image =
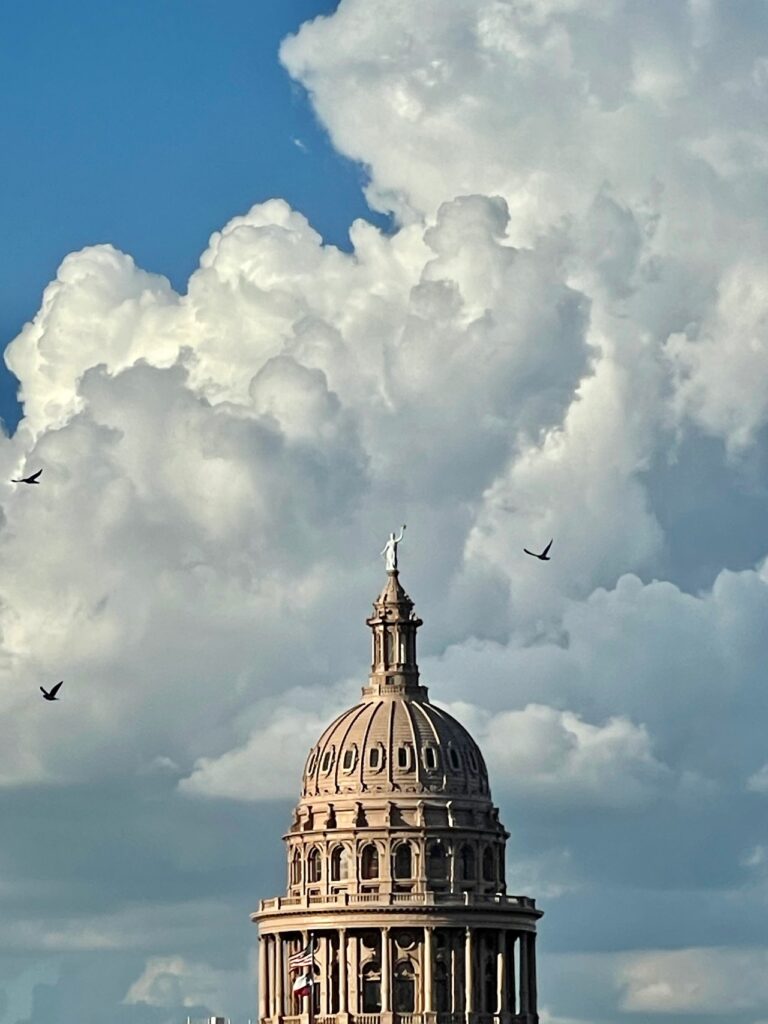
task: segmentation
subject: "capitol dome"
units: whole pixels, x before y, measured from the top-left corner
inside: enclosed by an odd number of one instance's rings
[[[426,687],[420,685],[415,655],[415,633],[421,622],[413,613],[413,604],[400,583],[397,572],[389,573],[386,586],[374,604],[374,613],[367,621],[374,631],[372,671],[368,686],[363,689],[363,701],[343,713],[329,725],[306,759],[301,795],[306,798],[358,793],[436,794],[489,797],[488,776],[482,753],[466,729],[444,710],[429,702]]]
[[[310,753],[305,766],[302,793],[304,797],[359,793],[415,793],[463,796],[475,794],[488,797],[489,792],[486,766],[478,746],[460,723],[445,711],[423,699],[412,699],[409,695],[390,697],[372,696],[344,712],[328,727]]]
[[[507,894],[505,862],[506,832],[491,798],[485,762],[475,741],[457,720],[432,702],[420,679],[416,656],[416,635],[421,622],[399,580],[396,558],[397,537],[390,535],[386,582],[367,621],[372,631],[371,671],[360,701],[337,717],[325,730],[306,758],[301,793],[286,835],[286,895],[261,900],[253,919],[259,926],[260,1024],[537,1024],[535,954],[536,924],[542,914],[531,897]]]

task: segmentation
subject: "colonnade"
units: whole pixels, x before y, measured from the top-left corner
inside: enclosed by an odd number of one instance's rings
[[[535,932],[508,928],[410,927],[406,925],[371,928],[355,926],[313,930],[316,952],[314,1011],[320,1017],[365,1018],[364,1024],[372,1024],[371,1015],[383,1021],[406,1017],[441,1024],[465,1022],[523,1022],[531,1024],[537,1020]],[[305,930],[261,935],[259,947],[259,982],[260,1020],[276,1023],[282,1018],[297,1017],[307,1010],[307,999],[301,1003],[291,992],[296,973],[288,969],[288,957],[306,945],[310,936]]]

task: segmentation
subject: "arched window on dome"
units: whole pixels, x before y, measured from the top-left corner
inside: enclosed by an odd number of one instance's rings
[[[485,881],[496,881],[496,858],[494,849],[490,846],[485,846],[482,859],[483,877]]]
[[[397,963],[394,974],[394,1012],[401,1014],[409,1014],[415,1012],[415,973],[413,964],[409,959]]]
[[[395,661],[395,644],[394,631],[391,627],[386,629],[385,638],[385,650],[386,654],[385,659],[385,663],[386,667],[391,667]]]
[[[332,881],[342,881],[347,878],[348,870],[348,856],[346,847],[342,846],[337,846],[332,851],[330,864]]]
[[[291,885],[300,885],[302,872],[301,867],[301,853],[297,848],[292,855],[290,865],[290,873]]]
[[[376,879],[379,877],[379,852],[377,846],[371,843],[365,846],[361,853],[361,858],[360,862],[361,866],[360,872],[361,878],[365,880]]]
[[[459,771],[461,768],[461,761],[458,752],[455,747],[449,744],[447,751],[450,767],[455,771]]]
[[[313,883],[321,881],[322,877],[322,858],[320,850],[315,846],[309,853],[307,861],[307,879],[308,883]]]
[[[459,873],[461,881],[476,881],[476,860],[474,848],[468,844],[464,844],[460,849],[459,862]]]
[[[395,849],[393,861],[393,874],[396,879],[411,879],[413,876],[413,851],[410,843],[406,842],[401,842]]]
[[[371,961],[364,966],[362,970],[361,1000],[362,1004],[361,1013],[379,1014],[381,1010],[381,968],[377,962]]]
[[[448,876],[448,860],[445,847],[441,841],[437,840],[429,845],[427,853],[427,875],[430,880],[441,881],[447,880]]]

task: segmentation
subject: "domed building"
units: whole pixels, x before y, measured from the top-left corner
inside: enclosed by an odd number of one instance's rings
[[[259,926],[259,996],[261,1024],[463,1024],[535,1024],[537,1020],[535,924],[542,915],[533,899],[505,892],[505,831],[491,797],[486,765],[476,742],[456,719],[429,701],[427,688],[420,683],[416,654],[416,634],[421,622],[399,580],[396,557],[367,623],[372,629],[372,670],[359,702],[331,723],[308,754],[300,795],[287,836],[287,895],[263,900],[252,918]]]

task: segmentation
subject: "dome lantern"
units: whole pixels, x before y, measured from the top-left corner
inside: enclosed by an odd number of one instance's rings
[[[420,685],[416,651],[416,634],[423,621],[415,615],[413,602],[400,584],[397,568],[388,570],[386,584],[373,605],[373,613],[366,621],[373,633],[372,644],[372,663],[368,686],[363,688],[363,698],[370,700],[381,697],[406,695],[418,699],[427,699],[427,688]]]

